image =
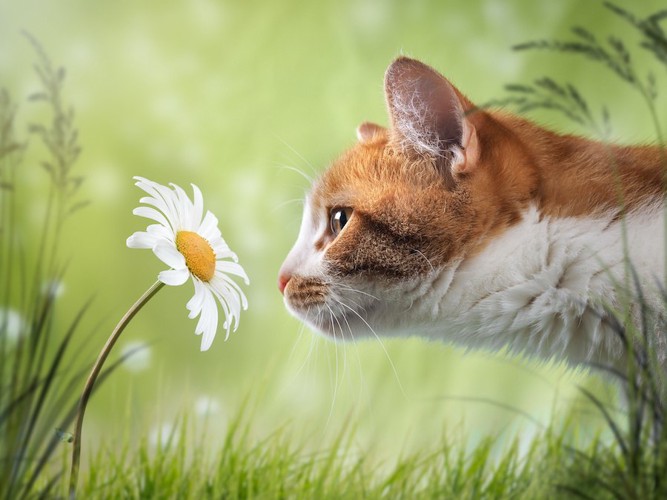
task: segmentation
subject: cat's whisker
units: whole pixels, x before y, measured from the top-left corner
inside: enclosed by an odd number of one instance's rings
[[[355,338],[353,330],[348,320],[347,315],[343,314],[342,316],[345,323],[351,339],[355,348],[355,353],[357,361],[357,365],[359,370],[359,376],[361,380],[360,387],[359,400],[364,402],[363,393],[364,377],[363,368],[359,354],[359,345],[355,342]],[[347,349],[344,351],[347,356]],[[345,368],[347,365],[345,361]]]
[[[341,283],[331,283],[333,282],[327,284],[333,288],[339,288],[344,291],[349,292],[356,292],[367,296],[375,300],[379,301],[378,298],[368,293],[358,290],[354,288],[349,285]],[[347,296],[347,300],[353,304],[356,308],[364,313],[367,313],[367,308],[358,302],[348,297]],[[350,332],[351,338],[354,339],[354,336],[351,328],[348,322],[348,328]],[[333,296],[332,298],[338,302],[341,302]]]
[[[301,177],[302,177],[307,181],[312,184],[313,180],[313,178],[307,174],[297,167],[296,167],[289,165],[282,164],[278,164],[277,167],[281,170],[285,170],[290,171],[296,173]]]
[[[310,345],[305,357],[303,361],[299,366],[294,374],[294,379],[300,374],[311,359],[313,352],[313,347],[316,340],[316,336],[310,335]],[[302,323],[299,333],[298,337],[294,345],[290,354],[289,359],[291,360],[295,352],[297,344],[301,339],[305,330],[306,323]]]
[[[348,301],[358,308],[360,310],[364,312],[365,313],[367,312],[365,307],[360,304],[352,299],[348,298]],[[336,300],[335,297],[334,300]]]
[[[303,205],[305,199],[301,198],[292,198],[294,199],[289,199],[275,205],[273,209],[272,208],[272,213],[274,213],[283,208],[287,206],[295,203],[299,203]]]
[[[435,272],[436,270],[432,263],[431,262],[426,256],[425,254],[418,249],[416,248],[412,248],[411,250],[416,253],[420,256],[427,262],[431,269],[431,272]]]
[[[296,349],[303,335],[305,328],[305,324],[301,322],[301,325],[299,329],[297,337],[295,340],[288,356],[288,362],[292,360],[295,355]]]
[[[313,164],[309,161],[300,153],[293,147],[282,138],[278,137],[279,140],[293,153],[302,161],[309,167],[315,177],[317,174],[317,170]],[[299,172],[307,178],[312,185],[312,178],[311,178],[302,172]]]
[[[372,398],[366,396],[366,381],[364,368],[359,351],[359,345],[356,341],[354,331],[349,322],[346,314],[341,314],[347,326],[349,334],[355,348],[355,352],[360,382],[358,385],[358,400],[360,401],[367,402],[372,400]],[[375,414],[373,411],[373,406],[369,405],[372,420],[375,421]],[[333,299],[340,305],[342,305],[340,301]]]
[[[333,285],[347,291],[358,293],[369,297],[379,302],[379,298],[369,293],[355,288],[347,284],[338,282],[332,282],[327,282],[328,285]]]
[[[363,398],[363,389],[365,386],[365,378],[364,374],[363,367],[359,353],[359,344],[354,341],[356,341],[353,330],[347,318],[347,315],[343,315],[349,334],[355,348],[355,353],[357,362],[357,366],[359,371],[360,382],[359,387],[359,401],[365,401],[365,398]]]
[[[339,387],[339,373],[338,344],[334,342],[335,358],[334,382],[332,398],[328,417],[325,426],[327,428],[332,418]],[[331,320],[332,329],[334,340],[336,340],[336,322],[341,332],[341,339],[343,335],[342,327],[336,316],[330,306],[325,303],[325,305],[328,309]]]
[[[365,379],[363,367],[359,353],[359,345],[355,341],[355,337],[354,332],[349,322],[346,314],[341,314],[349,333],[350,338],[353,342],[355,347],[355,352],[359,374],[361,381],[359,385],[359,395],[358,399],[361,401],[365,401],[364,395]],[[344,360],[343,373],[347,374],[347,347],[344,351]],[[341,305],[341,301],[332,297],[332,299],[336,304]]]
[[[354,314],[366,325],[369,330],[378,341],[391,367],[401,392],[403,396],[407,399],[408,397],[401,382],[400,377],[397,370],[395,365],[386,347],[383,342],[379,336],[366,320],[353,308],[343,302],[339,300],[337,302],[342,306],[346,308]]]

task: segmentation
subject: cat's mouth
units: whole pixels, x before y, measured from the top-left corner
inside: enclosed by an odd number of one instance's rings
[[[303,278],[296,280],[293,277],[284,292],[284,301],[288,310],[299,319],[327,337],[336,340],[354,340],[358,338],[373,335],[374,331],[370,323],[374,308],[373,304],[356,296],[352,298],[342,291],[320,280]]]

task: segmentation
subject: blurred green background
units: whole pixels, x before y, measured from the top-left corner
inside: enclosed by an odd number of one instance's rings
[[[416,339],[337,345],[314,335],[287,314],[276,286],[277,271],[298,232],[302,197],[309,184],[293,168],[314,176],[355,140],[355,127],[365,119],[386,124],[382,85],[384,69],[399,53],[416,57],[436,67],[476,103],[502,97],[505,83],[526,82],[546,74],[577,84],[596,110],[604,102],[610,107],[615,137],[625,142],[649,142],[655,137],[642,102],[611,74],[585,60],[554,54],[511,51],[511,45],[542,37],[567,36],[572,25],[583,25],[601,35],[629,33],[627,27],[595,1],[381,1],[377,0],[275,1],[196,0],[175,2],[0,0],[0,81],[20,103],[21,131],[33,120],[50,118],[44,105],[25,100],[39,86],[32,67],[35,56],[21,29],[39,39],[54,62],[67,68],[65,98],[75,108],[83,151],[76,170],[86,178],[80,195],[93,203],[70,220],[64,232],[64,254],[69,260],[58,321],[66,326],[86,299],[95,296],[94,306],[79,334],[88,344],[76,367],[92,361],[118,319],[164,268],[151,252],[126,249],[125,238],[147,223],[131,214],[142,193],[132,185],[135,174],[163,183],[196,184],[203,190],[206,206],[218,216],[222,232],[250,276],[249,309],[242,317],[240,329],[225,343],[220,332],[210,351],[202,354],[184,305],[192,294],[191,285],[164,289],[129,326],[112,357],[141,342],[150,344],[115,374],[90,403],[83,450],[127,440],[153,439],[183,416],[207,429],[207,442],[215,447],[245,398],[250,396],[255,432],[263,436],[287,422],[299,437],[319,449],[349,421],[356,427],[359,449],[374,449],[387,459],[399,452],[428,447],[441,433],[462,438],[470,446],[486,435],[529,437],[566,413],[573,403],[584,433],[601,423],[588,414],[575,386],[593,383],[585,373],[497,354],[472,353]],[[35,241],[43,218],[46,175],[37,165],[46,152],[33,140],[21,178],[26,242]],[[541,114],[536,119],[561,131],[582,132],[556,114]],[[644,2],[631,6],[639,14],[650,13],[663,2]]]

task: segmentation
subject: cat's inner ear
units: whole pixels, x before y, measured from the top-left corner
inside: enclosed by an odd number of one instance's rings
[[[403,150],[431,157],[453,175],[471,171],[476,164],[479,156],[477,136],[475,128],[466,117],[466,112],[471,111],[474,106],[454,88],[452,84],[432,68],[418,61],[401,56],[391,64],[385,73],[385,93],[392,126],[391,137]]]
[[[356,133],[358,141],[362,144],[371,144],[379,140],[385,136],[386,130],[385,128],[381,126],[374,123],[368,122],[364,122],[357,127]]]

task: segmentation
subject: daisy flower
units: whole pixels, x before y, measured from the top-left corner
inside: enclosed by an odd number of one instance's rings
[[[127,246],[131,248],[151,249],[158,258],[170,268],[159,273],[158,280],[166,285],[181,286],[191,277],[194,287],[194,295],[186,305],[190,319],[200,317],[194,333],[202,336],[201,351],[208,350],[216,334],[218,323],[218,302],[225,316],[223,327],[226,331],[225,341],[229,336],[230,330],[237,330],[241,309],[247,309],[247,300],[243,292],[231,276],[241,277],[247,285],[249,281],[236,256],[225,242],[218,227],[218,220],[209,210],[204,214],[202,193],[193,183],[194,200],[192,201],[181,187],[173,184],[168,187],[140,177],[134,177],[137,186],[149,194],[139,200],[144,205],[133,210],[133,214],[153,220],[157,223],[149,225],[145,231],[136,232],[127,239]]]
[[[200,316],[195,333],[202,336],[201,351],[208,350],[216,334],[218,323],[218,303],[222,309],[225,317],[224,326],[227,340],[231,329],[237,330],[241,309],[247,309],[247,300],[241,289],[230,276],[240,277],[249,285],[249,280],[235,255],[222,238],[216,217],[209,211],[204,214],[202,194],[198,187],[193,184],[194,202],[189,198],[183,189],[176,185],[164,186],[141,177],[135,177],[136,185],[150,195],[139,199],[145,206],[137,207],[132,213],[157,222],[148,226],[145,232],[136,232],[127,239],[127,246],[131,248],[149,248],[170,268],[159,273],[157,282],[148,289],[123,316],[110,335],[92,367],[78,403],[75,430],[71,437],[72,451],[69,491],[69,498],[76,498],[81,451],[81,440],[85,411],[95,383],[110,352],[124,330],[135,315],[164,285],[176,286],[183,285],[191,276],[194,286],[194,295],[186,305],[191,319]]]

